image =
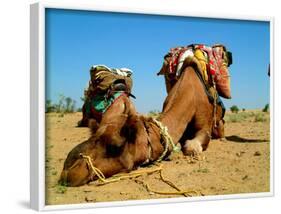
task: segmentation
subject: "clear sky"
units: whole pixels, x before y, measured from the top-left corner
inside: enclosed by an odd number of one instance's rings
[[[134,102],[138,111],[144,113],[153,110],[161,110],[166,94],[164,78],[156,75],[163,63],[163,57],[172,47],[185,46],[194,43],[200,43],[210,45],[217,43],[223,44],[233,53],[233,63],[230,67],[232,99],[222,99],[227,108],[236,104],[240,109],[244,108],[249,109],[263,108],[269,101],[269,79],[267,72],[270,59],[270,22],[258,21],[247,21],[169,16],[164,16],[118,13],[112,13],[85,11],[46,9],[46,98],[56,103],[60,94],[69,96],[77,101],[77,107],[81,107],[82,103],[80,99],[83,95],[83,91],[90,77],[88,72],[92,64],[104,64],[110,67],[127,67],[133,70],[133,93],[137,98]]]

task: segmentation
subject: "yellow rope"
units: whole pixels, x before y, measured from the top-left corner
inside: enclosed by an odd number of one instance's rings
[[[182,195],[186,197],[192,197],[191,193],[195,193],[198,196],[203,196],[204,194],[200,192],[202,191],[192,190],[182,190],[178,187],[172,182],[164,178],[163,174],[162,173],[162,169],[160,172],[160,176],[161,180],[167,184],[171,187],[177,190],[175,191],[165,191],[153,190],[148,184],[143,181],[139,180],[137,180],[135,181],[141,184],[146,188],[148,192],[152,192],[157,194],[166,195]]]
[[[100,180],[103,182],[107,181],[106,180],[106,179],[103,173],[98,168],[93,165],[92,160],[90,156],[84,155],[80,153],[80,155],[86,162],[91,169],[92,170],[92,174],[94,173],[99,179]]]
[[[165,126],[159,121],[154,118],[152,118],[153,122],[160,128],[160,135],[161,135],[163,139],[165,144],[164,146],[164,150],[162,154],[156,161],[159,162],[164,158],[168,151],[169,147],[169,144],[172,148],[172,152],[173,151],[177,152],[181,150],[180,149],[179,147],[175,145],[171,137],[168,132],[168,128]]]
[[[161,171],[162,169],[162,167],[156,167],[158,168],[151,169],[147,168],[142,170],[136,170],[129,173],[119,173],[115,175],[111,176],[113,177],[108,178],[104,181],[101,182],[96,185],[102,185],[118,181],[128,178],[135,178],[140,176],[144,174],[149,174],[154,172]]]
[[[97,176],[99,180],[101,182],[96,184],[99,185],[103,185],[114,182],[119,181],[123,179],[130,178],[135,178],[144,174],[148,174],[159,171],[161,180],[173,188],[177,190],[173,192],[169,191],[163,191],[153,190],[149,185],[144,182],[139,180],[134,180],[138,183],[142,183],[140,184],[144,185],[147,190],[147,191],[152,192],[157,194],[168,195],[182,195],[186,197],[188,197],[192,196],[191,193],[194,193],[198,195],[203,195],[200,191],[192,190],[182,190],[169,180],[165,179],[162,173],[163,167],[162,169],[162,165],[158,166],[155,168],[150,168],[140,169],[133,171],[129,173],[119,173],[115,175],[110,178],[105,178],[104,174],[98,168],[93,165],[91,157],[86,155],[80,154],[81,157],[86,161],[88,165],[91,169],[93,175],[97,175]]]
[[[80,155],[86,162],[90,168],[93,176],[97,176],[100,183],[97,185],[101,185],[110,183],[114,182],[119,181],[126,178],[132,178],[140,176],[143,174],[149,174],[157,171],[161,171],[162,170],[162,166],[159,166],[155,168],[148,168],[136,170],[129,173],[119,173],[110,177],[111,178],[106,178],[102,172],[101,171],[101,170],[94,166],[92,162],[92,158],[91,157],[86,155],[80,154]]]
[[[152,192],[157,194],[166,195],[182,195],[186,197],[192,197],[191,193],[194,193],[198,195],[196,196],[200,196],[204,195],[202,193],[195,190],[191,190],[175,191],[165,191],[153,190],[149,185],[142,181],[138,180],[136,181],[140,183],[147,189],[148,192]]]

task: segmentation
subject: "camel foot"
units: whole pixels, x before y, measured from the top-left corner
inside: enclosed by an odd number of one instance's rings
[[[203,149],[201,145],[200,141],[199,141],[195,139],[193,140],[187,140],[185,143],[185,144],[183,148],[183,154],[186,155],[193,156],[198,155],[202,153]]]

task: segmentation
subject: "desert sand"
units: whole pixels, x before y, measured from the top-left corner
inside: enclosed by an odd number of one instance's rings
[[[260,110],[247,111],[236,114],[227,111],[225,129],[226,140],[211,140],[208,148],[200,157],[196,159],[184,156],[181,152],[172,154],[167,161],[161,161],[165,178],[177,185],[181,190],[190,190],[189,197],[203,197],[207,195],[220,195],[265,192],[270,192],[270,124],[269,113],[265,113]],[[77,123],[81,118],[81,113],[57,114],[59,113],[47,113],[46,118],[46,203],[48,205],[83,203],[95,203],[100,202],[164,198],[181,197],[185,197],[182,195],[165,195],[153,193],[146,188],[145,184],[149,185],[151,189],[168,192],[176,191],[161,180],[158,172],[148,174],[144,174],[136,178],[130,178],[100,186],[94,182],[80,187],[65,187],[57,184],[60,174],[62,170],[64,161],[69,151],[75,146],[85,140],[90,136],[90,132],[88,128],[76,128]],[[149,167],[157,167],[153,165]]]

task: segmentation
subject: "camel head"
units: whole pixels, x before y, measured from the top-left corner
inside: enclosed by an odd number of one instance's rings
[[[69,153],[64,163],[63,171],[62,171],[59,183],[69,186],[80,186],[101,178],[97,175],[100,173],[102,176],[109,177],[117,173],[127,171],[131,171],[135,163],[139,161],[143,161],[147,156],[138,155],[135,159],[135,153],[141,153],[146,154],[146,149],[140,145],[147,145],[147,137],[144,125],[141,117],[134,112],[134,109],[128,110],[131,106],[125,103],[129,102],[129,98],[125,97],[123,99],[119,99],[105,114],[96,132],[86,141],[76,146]],[[120,105],[124,108],[120,110]]]

